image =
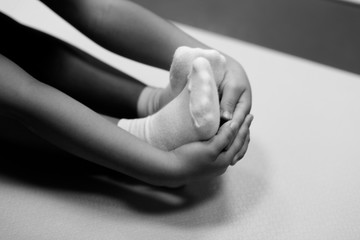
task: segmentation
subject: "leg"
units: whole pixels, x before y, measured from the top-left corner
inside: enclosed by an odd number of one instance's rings
[[[78,49],[48,35],[23,26],[6,16],[0,13],[0,22],[4,33],[0,39],[0,52],[18,64],[25,70],[37,79],[58,89],[68,94],[96,111],[109,115],[120,117],[136,117],[138,96],[145,86],[142,83],[111,67],[103,63]]]
[[[204,58],[200,57],[195,59],[192,63],[192,67],[186,85],[178,96],[158,112],[146,118],[132,120],[120,119],[118,126],[126,130],[156,147],[166,150],[172,150],[184,144],[196,141],[208,139],[215,135],[219,127],[220,119],[219,98],[213,73],[210,63]]]

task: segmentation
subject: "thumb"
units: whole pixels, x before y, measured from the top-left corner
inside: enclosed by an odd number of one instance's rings
[[[208,141],[208,147],[217,155],[224,150],[226,146],[228,146],[231,141],[233,140],[237,133],[237,128],[236,123],[231,122],[233,121],[228,121],[221,126],[217,134]]]

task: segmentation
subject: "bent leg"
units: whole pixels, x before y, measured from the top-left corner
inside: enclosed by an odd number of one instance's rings
[[[0,52],[8,58],[15,62],[35,78],[60,90],[73,97],[96,111],[109,115],[120,117],[136,117],[138,96],[145,86],[142,83],[80,50],[51,36],[24,26],[16,22],[10,18],[0,13],[0,21],[3,33],[0,39]]]

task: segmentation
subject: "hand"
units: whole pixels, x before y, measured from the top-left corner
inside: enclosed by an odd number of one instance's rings
[[[238,150],[233,159],[231,163],[232,166],[236,164],[237,162],[243,158],[248,148],[248,147],[250,140],[250,126],[253,120],[253,115],[249,114],[248,114],[245,119],[240,128],[237,135],[234,139],[233,141],[226,149],[234,145],[239,147],[237,147]]]
[[[226,71],[224,79],[220,82],[219,91],[221,98],[220,105],[221,111],[221,115],[224,119],[228,120],[232,119],[232,120],[241,124],[249,113],[251,109],[252,102],[251,89],[249,81],[245,71],[241,65],[234,59],[229,56],[226,56]]]
[[[219,89],[220,101],[220,114],[223,119],[228,120],[232,120],[241,125],[245,118],[250,112],[252,103],[251,94],[251,87],[244,69],[239,62],[227,55],[216,50],[204,48],[193,48],[182,46],[175,51],[173,62],[170,71],[171,72],[170,79],[176,79],[169,82],[176,97],[185,86],[188,74],[191,70],[191,63],[198,57],[204,57],[209,61],[214,72],[214,77]],[[177,68],[181,71],[176,71]]]
[[[240,127],[241,126],[250,112],[252,103],[252,97],[250,84],[244,69],[237,61],[229,56],[225,55],[226,57],[226,71],[225,75],[223,79],[220,83],[219,89],[220,97],[221,97],[220,104],[221,117],[226,120],[230,119],[234,122],[238,123]],[[238,161],[245,155],[250,139],[250,130],[248,129],[242,131],[247,131],[247,135],[244,140],[232,139],[231,144],[235,141],[240,141],[244,143],[242,148],[235,157],[232,164],[233,165]]]
[[[175,51],[170,71],[170,84],[174,96],[173,97],[178,95],[186,85],[188,74],[190,73],[193,61],[199,57],[204,57],[209,61],[213,71],[215,80],[219,88],[219,94],[221,98],[220,103],[220,109],[222,118],[228,120],[233,119],[240,124],[243,122],[246,116],[250,112],[251,106],[251,88],[246,74],[242,66],[234,59],[216,50],[203,48],[193,48],[182,46]]]
[[[251,115],[248,115],[238,131],[238,123],[233,121],[229,121],[222,125],[218,132],[214,137],[207,141],[201,142],[196,142],[184,145],[170,152],[172,156],[171,162],[175,164],[175,172],[174,174],[178,176],[176,182],[171,184],[174,186],[178,186],[196,180],[218,176],[224,173],[230,165],[235,164],[233,159],[237,159],[241,154],[245,154],[249,141],[249,134],[248,130],[253,119]]]

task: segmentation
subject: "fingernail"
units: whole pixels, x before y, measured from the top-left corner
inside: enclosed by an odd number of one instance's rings
[[[222,114],[222,117],[228,120],[232,119],[232,114],[230,112],[226,111],[225,110]]]

